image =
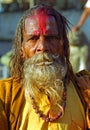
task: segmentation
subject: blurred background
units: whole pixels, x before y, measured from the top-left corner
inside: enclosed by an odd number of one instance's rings
[[[19,19],[22,15],[24,11],[30,8],[34,5],[42,3],[45,3],[50,5],[54,8],[61,12],[68,20],[71,24],[70,25],[71,28],[77,24],[83,11],[84,7],[85,4],[87,0],[0,0],[0,78],[5,78],[10,76],[9,69],[9,62],[12,52],[11,53],[12,47],[12,40],[13,40],[17,24]],[[80,31],[74,34],[71,33],[71,31],[68,35],[69,41],[70,39],[71,53],[71,61],[75,71],[76,72],[79,70],[86,69],[90,70],[89,50],[90,42],[90,17],[88,17],[88,18],[85,22]],[[82,58],[82,62],[81,60]],[[77,66],[74,66],[75,65]]]

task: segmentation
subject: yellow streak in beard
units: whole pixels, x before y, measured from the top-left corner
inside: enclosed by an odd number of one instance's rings
[[[61,100],[62,95],[63,91],[63,82],[62,80],[65,76],[67,70],[66,67],[65,63],[62,63],[60,59],[55,57],[55,55],[53,59],[53,55],[47,53],[41,54],[36,55],[30,59],[29,58],[26,62],[25,60],[24,68],[24,72],[25,78],[24,77],[25,86],[24,84],[25,88],[25,96],[27,97],[31,95],[34,99],[38,101],[39,99],[40,101],[39,97],[40,93],[41,92],[46,95],[49,96],[49,97],[52,101],[53,102],[56,104],[57,102]],[[41,65],[38,65],[38,63],[42,63],[41,62],[45,64]]]

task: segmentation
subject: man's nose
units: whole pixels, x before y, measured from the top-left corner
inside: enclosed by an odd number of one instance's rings
[[[49,50],[48,42],[44,36],[40,36],[39,40],[38,41],[37,49],[37,53],[40,52],[48,52]]]

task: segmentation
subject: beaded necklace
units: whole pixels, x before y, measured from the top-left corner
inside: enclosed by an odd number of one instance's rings
[[[55,116],[51,118],[50,116],[49,118],[49,111],[47,115],[43,114],[44,113],[40,110],[39,110],[38,106],[37,106],[35,101],[33,97],[29,96],[31,97],[33,109],[34,109],[36,114],[38,114],[39,117],[46,122],[51,122],[55,121],[60,118],[61,118],[64,112],[66,105],[66,100],[67,92],[66,94],[67,90],[65,85],[64,84],[64,89],[63,93],[62,102],[60,106],[60,110]]]

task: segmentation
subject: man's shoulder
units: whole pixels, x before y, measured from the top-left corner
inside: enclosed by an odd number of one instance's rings
[[[10,82],[9,83],[13,81],[13,77],[8,77],[10,78],[0,79],[0,84],[6,83]]]
[[[78,77],[83,76],[87,75],[85,76],[90,76],[90,71],[86,70],[82,70],[76,73],[77,78]]]
[[[90,130],[90,72],[85,70],[82,71],[78,73],[77,74],[78,79],[77,77],[77,83],[79,88],[79,92],[80,90],[81,94],[79,94],[79,97],[81,95],[81,100],[84,101],[85,105],[84,105],[87,110],[86,117],[87,121],[87,125]]]
[[[9,77],[11,78],[1,79],[0,80],[0,90],[3,89],[3,90],[7,88],[8,86],[8,89],[11,85],[12,86],[13,81],[13,77]]]
[[[17,89],[15,90],[20,89],[20,78],[18,77],[9,77],[11,78],[1,79],[0,82],[0,97],[1,95],[10,94],[13,90]]]
[[[10,98],[14,99],[13,100],[17,97],[19,98],[19,95],[23,95],[24,91],[24,90],[21,84],[20,83],[21,78],[17,77],[11,77],[9,78],[0,80],[0,100],[4,101],[3,102],[8,99],[11,100]],[[17,94],[18,96],[16,96]]]
[[[0,86],[3,85],[7,85],[5,86],[9,85],[12,85],[14,83],[19,83],[20,79],[20,77],[16,76],[18,77],[11,77],[3,79],[0,79]]]
[[[90,97],[90,72],[86,70],[83,70],[77,73],[72,77],[72,81],[80,98],[81,100],[84,105],[85,107],[86,105],[85,106],[86,102],[85,104],[86,101],[83,101],[88,97]],[[86,95],[86,93],[87,93],[87,94]]]
[[[83,70],[77,73],[76,74],[76,79],[77,83],[79,86],[81,90],[89,89],[90,92],[90,72],[86,70]]]

